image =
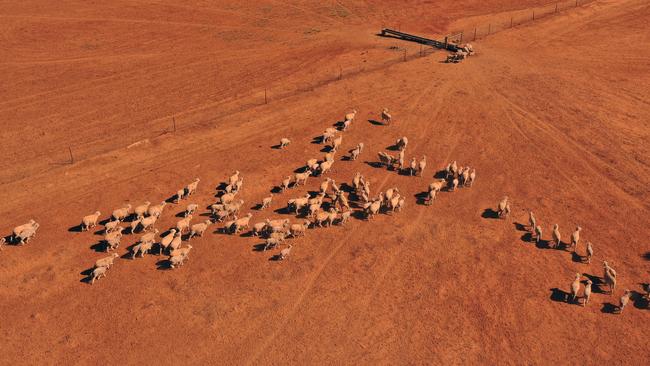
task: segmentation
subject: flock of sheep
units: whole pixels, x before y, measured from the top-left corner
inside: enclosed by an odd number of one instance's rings
[[[547,244],[556,249],[563,249],[572,250],[574,255],[578,258],[581,263],[590,264],[594,253],[593,244],[587,240],[584,249],[584,255],[578,255],[578,249],[580,244],[582,227],[576,226],[570,237],[570,242],[566,243],[562,241],[562,236],[559,228],[559,224],[554,224],[552,228],[551,239]],[[585,277],[583,295],[580,297],[580,290],[583,284],[583,274],[577,272],[574,280],[570,286],[570,291],[565,298],[566,301],[577,304],[581,303],[584,308],[587,305],[592,294],[592,288],[594,277],[584,274]],[[608,287],[609,293],[613,295],[617,284],[617,272],[609,265],[607,261],[603,261],[603,278],[598,280],[603,287]],[[528,229],[532,241],[533,239],[538,246],[542,240],[543,231],[533,211],[528,211]],[[509,197],[506,196],[497,204],[496,213],[498,217],[503,218],[507,217],[511,211]],[[623,295],[619,298],[619,304],[617,308],[618,314],[622,313],[624,309],[629,302],[633,292],[625,288]],[[644,294],[638,294],[650,302],[650,285],[644,285]]]
[[[192,246],[188,242],[195,237],[201,237],[212,224],[223,224],[219,231],[233,235],[248,231],[251,236],[265,239],[260,247],[262,251],[280,248],[287,239],[304,236],[309,229],[344,225],[356,211],[356,217],[369,220],[381,212],[389,214],[401,211],[405,206],[405,200],[397,187],[391,187],[375,196],[371,195],[371,181],[357,172],[349,183],[339,186],[335,180],[326,176],[331,170],[343,141],[343,133],[350,128],[358,112],[354,110],[347,114],[337,128],[327,128],[317,142],[330,146],[323,159],[309,159],[297,173],[285,177],[257,207],[260,212],[269,209],[278,196],[293,188],[305,185],[311,176],[322,178],[318,193],[288,199],[285,212],[294,214],[299,220],[293,223],[288,219],[265,219],[251,225],[252,213],[240,214],[244,201],[237,198],[243,187],[243,176],[236,170],[217,189],[216,202],[209,205],[209,219],[196,223],[191,223],[200,206],[194,203],[188,204],[174,227],[162,234],[155,226],[169,203],[179,204],[197,191],[200,178],[196,179],[177,191],[172,199],[153,205],[149,201],[133,208],[130,204],[114,210],[103,223],[103,250],[112,254],[97,259],[88,277],[90,284],[105,276],[119,255],[115,252],[119,247],[124,234],[142,234],[130,248],[130,258],[142,257],[156,247],[159,255],[167,254],[167,265],[171,268],[182,266],[189,256]],[[423,204],[431,205],[443,188],[452,193],[460,187],[471,187],[476,180],[476,170],[453,161],[436,174],[437,178],[420,197]],[[405,155],[409,141],[407,137],[400,137],[391,148],[397,155],[382,151],[378,153],[379,162],[374,164],[403,175],[423,177],[427,164],[427,157],[412,157],[408,164]],[[28,223],[15,227],[8,241],[22,246],[36,236],[39,224],[31,219]],[[613,295],[617,282],[617,272],[604,261],[603,283]],[[101,212],[97,211],[82,218],[79,231],[87,231],[100,224]],[[530,211],[528,229],[533,240],[538,244],[542,239],[542,229],[532,211]],[[583,276],[578,273],[571,285],[567,301],[578,302]],[[498,204],[495,212],[498,217],[505,218],[511,214],[510,200],[505,196]],[[347,153],[343,160],[356,161],[365,148],[361,141]],[[578,226],[572,234],[569,248],[577,253],[582,228]],[[584,285],[582,306],[586,306],[592,293],[592,278],[588,278]],[[563,246],[559,226],[555,224],[552,231],[552,242],[557,249]],[[593,256],[593,245],[587,241],[581,261],[590,263]],[[290,255],[293,245],[286,245],[274,258],[283,261]],[[623,311],[633,292],[626,290],[620,299],[619,312]],[[380,114],[383,124],[390,124],[393,118],[385,107]],[[284,149],[292,143],[288,138],[282,138],[277,148]],[[644,296],[650,300],[650,289],[647,285]],[[7,240],[0,237],[0,250]]]

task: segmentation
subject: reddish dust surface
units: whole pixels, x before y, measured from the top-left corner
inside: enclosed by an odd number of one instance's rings
[[[82,1],[1,3],[0,109],[2,113],[0,179],[0,223],[3,236],[32,217],[41,223],[37,238],[22,247],[9,245],[0,254],[0,339],[2,364],[180,363],[257,364],[315,363],[410,364],[551,364],[577,360],[586,364],[618,363],[643,364],[650,358],[647,331],[650,311],[638,292],[650,279],[650,189],[650,59],[649,4],[643,0],[602,0],[475,41],[477,55],[460,64],[445,64],[443,51],[395,63],[404,50],[415,55],[420,46],[374,35],[383,25],[437,37],[472,22],[549,3],[545,1],[466,1],[457,1],[291,1],[158,2],[150,4],[115,1],[102,5]],[[260,239],[216,233],[218,223],[203,238],[193,239],[190,260],[178,270],[158,270],[165,257],[119,258],[106,277],[90,286],[83,273],[105,254],[93,250],[101,235],[69,231],[83,216],[100,209],[103,218],[125,203],[159,202],[199,176],[199,192],[189,200],[205,206],[214,201],[214,187],[236,169],[243,173],[244,213],[251,212],[255,223],[267,218],[295,218],[281,211],[288,200],[318,189],[322,177],[311,177],[307,185],[278,195],[269,211],[253,210],[270,189],[310,158],[323,158],[322,146],[311,141],[354,107],[360,112],[350,130],[343,133],[343,152],[364,141],[365,149],[358,161],[343,161],[340,152],[330,174],[341,185],[358,171],[371,179],[373,196],[395,185],[406,199],[405,210],[330,228],[310,229],[304,238],[294,239],[291,257],[282,262],[268,260],[279,251],[259,252]],[[478,169],[475,186],[441,194],[431,207],[418,204],[415,196],[433,182],[433,174],[452,159]],[[619,282],[613,296],[596,290],[586,308],[562,300],[577,272],[600,278],[604,259],[617,269]],[[406,159],[428,157],[424,177],[402,176],[369,164],[401,135],[410,138]],[[577,224],[583,228],[578,254],[531,244],[519,224],[526,223],[528,209],[534,210],[548,240],[556,222],[566,240]],[[504,194],[511,198],[514,214],[507,220],[492,219],[486,214]],[[158,225],[161,232],[174,225],[185,204],[169,206]],[[614,313],[625,288],[636,291],[624,314]],[[382,107],[389,107],[395,121],[390,127],[374,124]],[[591,264],[581,263],[586,241],[592,241],[596,253]],[[121,256],[138,237],[126,234],[118,251]],[[285,150],[271,149],[285,135],[294,142]],[[76,163],[67,164],[70,146]],[[266,88],[269,103],[261,106]],[[178,127],[172,134],[172,115]]]

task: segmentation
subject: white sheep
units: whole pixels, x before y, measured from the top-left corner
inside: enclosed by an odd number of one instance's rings
[[[333,140],[331,145],[332,149],[334,152],[338,150],[342,143],[343,137],[344,136],[339,136],[339,137]]]
[[[319,168],[321,176],[322,175],[326,174],[331,168],[333,163],[333,161],[325,161],[321,163],[320,162]]]
[[[0,251],[2,251],[4,246],[6,245],[6,239],[4,237],[0,237]]]
[[[252,215],[253,214],[249,213],[247,215],[239,219],[235,220],[235,221],[232,228],[231,227],[231,232],[234,232],[235,234],[239,233],[242,229],[247,228],[249,227],[249,223],[252,216]]]
[[[309,228],[310,222],[309,220],[304,220],[302,224],[296,223],[291,225],[289,231],[289,235],[290,233],[291,237],[304,236],[308,228]]]
[[[459,184],[459,180],[458,178],[454,178],[452,181],[452,184],[451,191],[456,191],[457,188]],[[504,210],[504,214],[506,212],[505,208]]]
[[[287,138],[282,138],[280,141],[280,149],[283,149],[289,145],[291,141]]]
[[[573,248],[574,253],[577,249],[578,243],[579,245],[581,227],[579,226],[577,226],[575,230],[572,234],[571,238],[571,242],[570,247]]]
[[[469,175],[468,184],[471,187],[473,184],[476,178],[476,169],[472,169]]]
[[[287,258],[290,255],[292,246],[291,244],[284,249],[282,249],[278,257],[278,260],[283,260]]]
[[[580,284],[581,274],[577,273],[575,278],[571,285],[571,301],[575,301],[578,295],[579,290],[580,288]]]
[[[142,235],[139,241],[141,243],[147,243],[151,242],[152,244],[155,240],[155,236],[159,233],[159,230],[156,229],[152,232],[146,233]]]
[[[630,300],[630,298],[632,294],[630,290],[626,289],[624,295],[620,298],[619,313],[620,314],[622,313],[625,307],[626,307]]]
[[[253,225],[251,232],[253,236],[257,236],[262,235],[266,232],[265,231],[267,224],[266,222],[258,222]]]
[[[418,172],[420,176],[423,176],[426,165],[427,164],[426,160],[426,156],[422,156],[424,157],[419,161],[418,166]],[[417,173],[416,174],[417,176]]]
[[[94,269],[93,270],[91,274],[91,285],[94,284],[95,280],[99,279],[106,276],[107,268],[108,267],[98,267]]]
[[[178,203],[184,198],[186,193],[186,189],[184,188],[180,188],[176,193],[174,197],[174,203]]]
[[[351,150],[349,150],[350,155],[349,160],[354,161],[358,158],[361,152],[359,146],[358,146]]]
[[[174,268],[182,266],[184,262],[185,258],[185,256],[181,255],[178,255],[174,256],[170,256],[170,258],[168,260],[169,266],[170,268]]]
[[[381,113],[381,118],[384,123],[389,124],[391,123],[392,117],[389,113],[388,109],[384,107]]]
[[[186,259],[185,260],[189,258],[189,254],[193,246],[188,244],[186,247],[177,248],[170,252],[170,256],[182,256]]]
[[[436,198],[438,190],[429,190],[428,193],[426,200],[426,204],[429,205],[431,205]]]
[[[327,178],[321,182],[320,187],[320,192],[322,193],[327,192],[328,188],[329,188],[329,184],[332,180],[331,178]]]
[[[591,242],[587,242],[587,246],[586,250],[587,254],[587,263],[590,263],[593,256],[593,249],[592,244]]]
[[[608,266],[607,262],[604,262],[604,277],[603,275],[605,285],[607,285],[610,289],[610,293],[614,294],[613,293],[616,286],[617,281],[616,277],[616,273],[612,268]]]
[[[229,177],[228,184],[234,185],[239,179],[240,173],[237,169],[233,174]]]
[[[191,227],[190,234],[189,238],[191,239],[192,237],[197,236],[202,237],[205,232],[210,225],[212,224],[212,220],[205,220],[204,222],[192,225]]]
[[[28,223],[17,226],[13,229],[12,241],[15,242],[17,241],[21,233],[22,232],[26,230],[30,229],[37,225],[38,225],[35,220],[31,219]]]
[[[296,173],[295,176],[295,184],[293,185],[297,186],[306,184],[307,180],[307,178],[311,175],[311,171],[307,171],[303,173]]]
[[[506,217],[506,209],[508,205],[508,196],[504,196],[497,206],[497,211],[498,217],[503,218],[505,215]],[[453,179],[456,180],[457,182],[457,179]]]
[[[274,248],[278,246],[279,246],[283,239],[272,237],[268,238],[265,241],[264,251]]]
[[[184,217],[186,217],[194,213],[198,210],[199,206],[198,204],[188,204],[184,213]]]
[[[160,247],[159,246],[160,251],[159,254],[162,254],[163,250],[168,248],[174,238],[176,233],[176,229],[171,229],[167,235],[162,237],[161,236]]]
[[[151,202],[147,201],[145,203],[136,207],[135,206],[134,213],[138,219],[144,217],[144,216],[148,211],[149,208],[151,204]]]
[[[370,202],[365,205],[364,206],[367,218],[370,219],[379,212],[379,211],[381,207],[381,200],[375,200]]]
[[[109,256],[104,257],[99,259],[95,262],[94,268],[104,267],[109,268],[113,265],[115,258],[119,257],[118,253],[114,253]]]
[[[430,184],[428,190],[431,191],[441,191],[444,186],[446,182],[444,179],[440,179]]]
[[[410,164],[410,168],[409,175],[412,176],[417,174],[418,163],[415,157],[411,160]]]
[[[147,213],[148,211],[148,215],[151,216],[160,217],[167,203],[168,202],[164,201],[160,203],[162,204],[151,206],[149,207]]]
[[[589,279],[588,278],[584,291],[584,296],[583,307],[585,307],[589,301],[592,291],[592,281]]]
[[[127,217],[128,217],[132,206],[130,204],[126,204],[128,205],[124,207],[119,209],[114,210],[112,214],[112,218],[115,220],[122,221]]]
[[[262,203],[260,209],[261,210],[268,208],[272,203],[273,199],[273,195],[272,193],[267,197],[263,198]]]
[[[537,225],[535,216],[533,212],[529,210],[529,224],[530,230],[532,233],[535,229]]]
[[[153,246],[153,242],[142,242],[135,244],[131,249],[131,259],[135,258],[139,253],[141,257],[144,257],[144,254],[149,253]]]
[[[97,224],[99,217],[101,214],[100,210],[95,212],[95,213],[85,216],[82,218],[81,229],[82,231],[86,231],[90,228],[94,228]]]
[[[357,113],[357,110],[355,109],[353,109],[353,111],[349,113],[347,113],[344,117],[344,121],[348,121],[352,122],[354,120]]]
[[[405,150],[408,144],[408,139],[407,137],[397,138],[395,145],[398,149],[398,150],[403,151]]]
[[[104,227],[104,233],[110,233],[114,231],[118,228],[121,223],[120,221],[114,220],[115,221],[110,221],[105,224]],[[135,222],[139,223],[139,220],[135,221]],[[133,221],[131,224],[132,228],[133,226]]]
[[[539,226],[535,226],[535,238],[537,245],[541,241],[542,235],[542,230],[541,226],[537,225]]]
[[[136,230],[138,227],[142,227],[142,231],[147,231],[151,229],[155,229],[155,223],[157,222],[158,218],[159,217],[153,216],[148,216],[150,217],[145,217],[139,220],[138,219],[138,223],[135,228]]]
[[[178,232],[182,234],[185,231],[189,231],[190,229],[190,223],[193,216],[192,214],[188,215],[184,218],[178,221],[176,225],[176,230],[177,228]]]
[[[267,219],[266,222],[266,230],[271,233],[284,232],[290,227],[290,223],[288,219],[281,219],[271,220]]]
[[[556,223],[553,227],[552,237],[555,244],[555,247],[559,247],[561,243],[561,235],[559,229],[559,225],[557,224]]]
[[[289,188],[291,181],[292,176],[286,176],[288,177],[284,178],[280,186],[280,190],[283,192],[287,189]]]
[[[186,191],[186,196],[189,196],[195,193],[198,187],[198,184],[200,181],[199,177],[194,179],[196,180],[186,186],[184,190]]]
[[[23,245],[28,242],[37,235],[36,234],[36,233],[40,225],[37,223],[33,223],[35,224],[21,231],[16,239],[17,239],[18,244]]]
[[[343,122],[342,129],[340,130],[344,131],[347,131],[349,128],[352,122],[353,121],[347,120]]]
[[[218,202],[225,204],[232,203],[234,200],[236,195],[234,194],[236,193],[226,193],[224,194],[218,198]]]
[[[170,252],[176,249],[180,248],[180,247],[182,244],[182,233],[180,232],[176,232],[174,235],[174,236],[169,245],[169,248]]]

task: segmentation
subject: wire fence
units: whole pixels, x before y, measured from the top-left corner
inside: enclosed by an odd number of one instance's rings
[[[328,84],[363,73],[383,69],[392,65],[427,56],[440,51],[439,49],[428,46],[397,41],[386,50],[385,44],[375,51],[380,52],[379,57],[373,57],[372,62],[351,66],[340,66],[323,72],[321,69],[305,71],[314,75],[305,82],[303,77],[293,82],[285,80],[266,87],[232,95],[196,110],[182,112],[169,116],[147,121],[142,132],[131,135],[128,140],[122,139],[120,146],[115,147],[115,141],[87,141],[86,143],[76,144],[61,152],[50,152],[40,160],[49,165],[71,164],[113,151],[117,148],[137,146],[144,140],[199,127],[209,127],[216,126],[218,122],[238,113],[282,100],[302,93],[309,92]],[[448,42],[457,44],[476,40],[497,32],[509,29],[521,24],[536,20],[592,2],[594,0],[565,0],[550,5],[499,15],[487,24],[454,31],[446,37]]]
[[[595,0],[565,0],[546,5],[519,11],[511,12],[493,16],[487,24],[478,25],[452,31],[447,37],[449,42],[459,44],[477,40],[498,32],[512,28],[519,25],[551,16],[567,10],[570,10],[594,1]]]

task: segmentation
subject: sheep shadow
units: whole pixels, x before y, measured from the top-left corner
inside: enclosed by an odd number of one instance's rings
[[[584,263],[584,258],[580,255],[574,251],[574,252],[570,253],[572,254],[572,261],[576,263]]]
[[[271,261],[278,262],[282,262],[281,258],[281,254],[277,254],[270,256],[268,260]]]
[[[165,199],[164,203],[165,202],[170,204],[174,204],[178,202],[176,202],[177,196],[176,194],[175,194]]]
[[[610,314],[614,314],[618,313],[619,307],[611,303],[604,303],[601,309],[601,312],[604,313]]]
[[[520,239],[524,242],[531,243],[529,242],[534,242],[534,240],[532,234],[529,232],[527,232],[523,234]]]
[[[96,252],[102,253],[106,253],[107,252],[106,250],[109,244],[102,240],[98,242],[94,244],[93,244],[89,247],[90,249]]]
[[[369,119],[368,122],[373,125],[381,126],[385,125],[381,122],[373,119]]]
[[[650,261],[650,251],[649,251],[642,255],[642,259],[643,258],[646,260]]]
[[[592,291],[593,293],[604,294],[609,294],[609,292],[604,289],[605,285],[603,281],[600,277],[585,273],[583,273],[583,276],[588,278],[588,279],[592,281]]]
[[[404,169],[394,168],[388,170],[397,171],[398,175],[401,176],[414,176],[416,175],[411,175],[410,168]]]
[[[111,217],[101,220],[96,223],[99,225],[104,226],[108,223],[112,221],[112,215]]]
[[[561,289],[557,288],[553,288],[549,290],[551,291],[550,299],[552,300],[552,301],[565,303],[569,301],[570,294],[567,292]]]
[[[352,193],[355,191],[353,187],[349,184],[345,182],[342,182],[339,187],[339,189],[347,193]]]
[[[166,259],[163,259],[156,262],[157,270],[170,270],[172,269],[170,260]]]
[[[523,224],[516,222],[514,222],[513,225],[514,225],[516,230],[519,231],[528,231],[527,226]]]
[[[344,126],[344,121],[336,121],[332,126],[336,129],[340,131],[342,131],[342,130]]]
[[[185,213],[186,211],[184,210],[179,212],[174,216],[179,218],[183,218],[185,217]]]
[[[447,177],[447,171],[445,170],[439,170],[434,174],[433,178],[438,179],[446,179]]]
[[[413,196],[416,198],[416,204],[421,205],[427,205],[427,200],[429,196],[429,194],[426,190],[422,192],[417,193]]]
[[[253,245],[252,250],[252,251],[257,252],[264,252],[265,250],[266,244],[264,243],[261,243]]]
[[[361,221],[366,221],[367,219],[367,217],[365,213],[361,210],[355,210],[351,215],[351,217]]]
[[[287,215],[292,215],[296,213],[288,208],[290,207],[281,207],[283,208],[279,208],[273,211],[274,212],[278,214]]]
[[[384,149],[391,151],[399,151],[399,146],[397,144],[393,144],[388,146]]]
[[[535,243],[536,248],[541,249],[554,249],[554,248],[550,246],[550,241],[541,239],[540,241]],[[522,238],[523,240],[523,235]]]
[[[309,170],[309,166],[308,168],[305,164],[305,166],[302,166],[298,168],[294,169],[293,173],[303,173]]]
[[[105,228],[102,228],[102,229],[94,231],[93,234],[94,235],[105,235],[107,233]]]
[[[270,194],[271,193],[277,194],[282,193],[282,188],[279,186],[275,186],[270,190]]]
[[[328,153],[333,151],[334,149],[331,145],[328,145],[324,146],[324,147],[320,149],[320,152]]]
[[[135,243],[131,245],[130,245],[127,247],[126,248],[127,250],[120,258],[124,259],[133,260],[136,258],[132,256],[133,248],[139,243]]]
[[[68,232],[83,232],[82,228],[82,224],[78,224],[78,225],[73,226],[69,228],[68,227]]]
[[[632,294],[631,299],[635,308],[640,309],[649,309],[650,307],[650,302],[647,298],[643,296],[643,294],[636,291],[632,291]],[[645,284],[641,284],[642,286]]]
[[[499,216],[497,212],[491,208],[486,208],[482,214],[481,216],[486,219],[499,219]]]
[[[347,155],[343,155],[341,158],[341,161],[352,161],[352,160],[351,156]]]
[[[275,144],[277,145],[272,145],[271,148],[272,149],[280,150],[281,148],[281,144]]]
[[[85,283],[90,285],[92,280],[92,273],[94,269],[94,267],[91,267],[80,272],[80,274],[82,277],[80,280],[81,283]]]
[[[311,144],[320,144],[324,143],[324,136],[320,135],[317,136],[312,138]]]

